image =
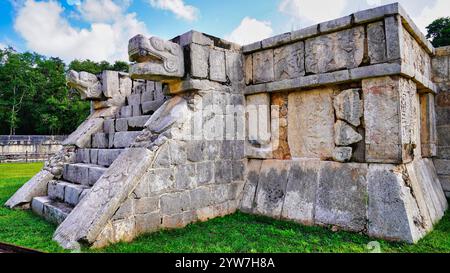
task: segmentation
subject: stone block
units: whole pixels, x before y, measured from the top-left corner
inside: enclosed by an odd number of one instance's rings
[[[134,104],[132,105],[131,106],[132,112],[132,116],[134,117],[142,115],[142,111],[141,106],[140,104]]]
[[[102,90],[104,95],[108,98],[112,98],[120,94],[119,75],[119,73],[115,71],[110,71],[106,70],[102,72]]]
[[[137,214],[146,214],[158,211],[160,207],[159,204],[159,197],[142,197],[144,198],[135,199],[134,202],[134,212]]]
[[[184,165],[180,165],[175,167],[174,171],[175,179],[175,188],[178,190],[191,189],[196,187],[195,170],[195,164],[186,164]]]
[[[252,54],[250,54],[244,56],[244,66],[245,80],[245,84],[248,85],[253,83],[253,58]]]
[[[283,204],[286,194],[286,186],[287,186],[290,163],[289,161],[264,160],[260,169],[258,185],[255,197],[255,206],[254,211],[255,213],[276,218],[280,218],[281,216]]]
[[[201,162],[196,164],[196,175],[197,185],[201,186],[202,185],[209,184],[213,181],[214,175],[214,163],[212,162]]]
[[[140,214],[135,216],[136,228],[136,233],[139,234],[147,233],[156,231],[160,227],[162,220],[161,214],[157,212],[155,213]]]
[[[370,59],[370,64],[374,64],[386,62],[387,58],[386,49],[386,44],[385,31],[384,22],[380,21],[380,22],[371,23],[367,27],[368,54]]]
[[[208,68],[209,50],[207,46],[204,46],[196,44],[190,44],[190,61],[191,59],[190,67],[191,75],[192,77],[201,78],[207,78],[208,76]]]
[[[312,25],[312,26],[304,28],[291,32],[291,41],[303,40],[304,39],[309,37],[314,36],[318,34],[319,25]]]
[[[137,105],[141,103],[141,94],[132,94],[127,97],[127,101],[128,105]]]
[[[33,212],[40,216],[44,216],[44,208],[45,204],[49,203],[52,201],[46,196],[42,197],[36,197],[32,198],[31,204],[31,208]]]
[[[99,149],[97,155],[98,159],[97,161],[99,166],[109,166],[113,163],[115,159],[119,157],[119,155],[124,151],[121,149]]]
[[[151,115],[152,114],[162,106],[164,102],[164,100],[154,100],[156,101],[151,101],[143,102],[141,106],[142,106],[142,111],[144,115],[149,114]]]
[[[420,135],[421,145],[422,157],[433,157],[437,155],[436,146],[438,142],[437,136],[436,119],[436,115],[434,95],[429,93],[424,94],[420,94]]]
[[[118,118],[120,119],[116,119],[115,126],[115,131],[117,132],[121,132],[128,131],[128,119],[126,118]]]
[[[87,169],[89,169],[88,174],[88,185],[91,186],[95,184],[105,172],[106,170],[106,168],[100,167],[93,165],[95,166],[91,166]]]
[[[147,90],[141,94],[141,103],[153,101],[154,99],[154,92],[152,88],[151,90]]]
[[[347,230],[356,231],[362,231],[366,228],[367,218],[367,180],[366,178],[368,170],[367,164],[361,164],[347,163],[345,164],[333,162],[321,162],[321,172],[320,174],[315,213],[315,219],[316,223],[327,225],[334,225]]]
[[[245,185],[243,191],[243,193],[240,204],[240,210],[244,212],[252,212],[254,208],[255,200],[254,201],[256,190],[258,185],[259,177],[261,167],[263,160],[248,160],[245,176]]]
[[[334,140],[334,113],[332,96],[333,94],[333,89],[327,88],[301,92],[294,92],[289,94],[288,99],[288,141],[292,157],[297,158],[305,157],[326,159],[331,158],[335,147]],[[314,115],[309,115],[305,113],[314,113]]]
[[[320,24],[320,29],[321,33],[329,32],[338,30],[349,27],[351,25],[352,21],[352,16],[348,15],[350,16],[345,16],[340,18],[328,21]]]
[[[226,82],[226,78],[225,57],[225,52],[221,50],[219,50],[211,49],[209,53],[209,66],[210,64],[209,72],[209,76],[210,80],[221,82]]]
[[[274,49],[274,80],[277,81],[288,79],[296,78],[305,75],[304,60],[304,42],[296,42],[296,43],[284,46]]]
[[[128,128],[131,128],[131,130],[141,129],[144,128],[146,123],[150,117],[151,116],[138,116],[134,117],[128,118]]]
[[[97,149],[92,149],[88,150],[90,151],[90,163],[92,164],[96,164],[94,165],[98,164],[98,154],[99,150]]]
[[[174,175],[172,170],[170,169],[155,169],[157,170],[152,170],[147,173],[146,174],[143,183],[147,183],[148,186],[149,184],[149,194],[152,195],[157,194],[161,192],[164,192],[174,187]]]
[[[186,148],[187,160],[188,160],[192,162],[199,162],[204,160],[204,151],[206,146],[206,142],[205,141],[197,140],[193,140],[188,143]]]
[[[121,73],[119,73],[119,84],[120,94],[124,97],[125,97],[131,94],[132,90],[132,81],[129,77],[128,75],[121,75]]]
[[[337,118],[346,121],[357,128],[361,124],[360,120],[363,114],[363,103],[360,97],[359,93],[360,89],[348,89],[341,92],[335,96],[333,104]]]
[[[352,147],[336,147],[334,151],[333,152],[333,160],[339,162],[347,162],[351,160],[352,156],[352,151],[353,151]]]
[[[232,166],[232,181],[243,181],[244,179],[245,165],[244,161],[233,161],[231,162]]]
[[[222,184],[220,185],[213,185],[210,187],[211,193],[211,200],[213,200],[214,204],[217,204],[225,202],[231,199],[232,195],[231,186],[231,184]]]
[[[115,120],[110,118],[109,119],[105,119],[103,126],[103,132],[108,133],[114,132],[115,130]]]
[[[164,215],[169,215],[181,213],[187,211],[191,209],[191,204],[190,195],[188,191],[183,192],[167,194],[162,195],[160,200],[161,212]]]
[[[191,190],[190,192],[191,208],[194,209],[198,209],[202,208],[207,207],[211,204],[212,201],[217,201],[211,199],[211,193],[209,188],[205,187],[201,187]]]
[[[109,142],[108,135],[104,133],[97,133],[93,135],[92,140],[92,147],[95,148],[108,148]]]
[[[64,201],[69,204],[73,206],[76,206],[79,202],[81,199],[81,195],[86,188],[87,190],[87,187],[82,185],[78,185],[67,183],[69,184],[65,185],[64,194]]]
[[[130,146],[133,142],[137,136],[141,134],[141,132],[137,131],[134,132],[132,131],[130,132],[116,132],[114,135],[114,147],[117,148],[126,148]]]
[[[363,87],[364,107],[364,121],[366,130],[365,134],[366,152],[366,158],[367,162],[376,163],[398,163],[402,161],[401,133],[400,129],[401,115],[399,108],[400,99],[399,96],[399,88],[398,79],[390,77],[383,77],[381,78],[367,79],[362,82]]]
[[[359,133],[355,131],[352,127],[345,122],[340,120],[339,120],[335,123],[334,127],[335,135],[335,144],[338,146],[348,146],[355,143],[359,142],[364,139],[363,138]]]
[[[354,27],[354,28],[312,38],[305,41],[305,48],[306,56],[305,65],[306,73],[324,73],[344,69],[349,69],[358,67],[362,63],[364,54],[364,27]]]
[[[270,132],[271,128],[270,123],[270,94],[266,93],[260,93],[262,94],[250,95],[246,96],[247,124],[248,128],[247,129],[248,134],[247,137],[250,143],[256,146],[260,145],[269,144],[270,140]]]
[[[90,150],[88,149],[78,149],[76,152],[76,162],[79,163],[90,163]]]
[[[132,115],[132,107],[128,105],[126,106],[121,107],[120,113],[120,117],[123,118],[131,117]]]
[[[243,68],[244,70],[243,58],[242,54],[238,52],[228,51],[228,49],[225,53],[226,69],[227,76],[229,80],[233,83],[239,82],[243,80],[244,78]]]
[[[88,185],[89,171],[89,169],[83,164],[65,164],[64,167],[63,172],[63,176],[64,180],[79,184],[83,184]]]
[[[261,41],[262,47],[263,48],[267,48],[274,47],[288,43],[290,40],[290,33],[284,33],[282,34],[267,38]]]
[[[267,49],[269,50],[260,51],[253,54],[253,80],[254,84],[269,82],[274,81],[274,53],[272,49]]]
[[[397,16],[390,16],[385,18],[385,27],[387,55],[388,60],[398,60],[402,57],[400,52],[401,50],[400,40],[401,41],[400,37],[402,29],[401,19]]]
[[[169,229],[176,228],[182,228],[191,223],[196,221],[197,219],[195,211],[190,211],[186,212],[172,215],[167,215],[163,216],[162,221],[162,227]]]
[[[289,171],[286,189],[286,195],[284,201],[281,217],[285,219],[292,220],[306,225],[310,225],[314,224],[314,208],[316,200],[316,191],[318,187],[318,180],[320,168],[320,160],[308,160],[292,161]]]
[[[371,236],[391,240],[399,240],[413,243],[422,237],[424,231],[419,221],[423,219],[417,206],[416,200],[414,200],[413,192],[406,185],[406,181],[403,180],[402,173],[395,171],[395,166],[391,165],[370,164],[368,175],[367,174],[369,199],[368,214],[368,234]]]
[[[65,200],[64,199],[64,192],[65,184],[67,183],[62,183],[62,181],[60,185],[57,180],[53,180],[48,183],[48,196],[52,199],[57,199],[61,201]]]
[[[215,183],[228,183],[232,181],[232,166],[231,161],[225,160],[215,161],[214,171],[215,169],[215,176],[214,174],[215,179]]]

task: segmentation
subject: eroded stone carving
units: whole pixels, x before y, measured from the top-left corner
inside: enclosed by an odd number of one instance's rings
[[[163,40],[157,37],[152,37],[148,38],[142,35],[138,35],[130,39],[128,48],[130,60],[137,63],[132,65],[130,73],[133,78],[138,78],[150,80],[166,80],[170,78],[180,78],[184,76],[184,56],[181,46],[172,42]]]
[[[102,96],[102,86],[100,81],[96,75],[86,72],[79,72],[71,70],[67,73],[66,78],[68,86],[77,90],[80,94],[82,99],[86,99],[91,100],[100,99]]]

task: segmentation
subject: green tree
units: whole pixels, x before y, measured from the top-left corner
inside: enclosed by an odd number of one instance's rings
[[[450,17],[443,17],[435,20],[428,26],[426,27],[427,31],[427,39],[431,39],[431,41],[434,47],[437,47],[446,46],[450,45]]]
[[[129,70],[129,64],[126,62],[120,61],[116,61],[113,65],[106,61],[96,62],[95,62],[88,59],[86,60],[73,60],[69,65],[69,69],[71,69],[79,72],[81,71],[85,71],[94,74],[98,74],[102,72],[104,70],[111,70],[115,71],[128,72]]]
[[[8,128],[11,135],[16,134],[16,129],[18,129],[23,119],[23,118],[20,114],[24,105],[36,94],[37,86],[37,80],[38,76],[34,67],[39,57],[37,54],[25,53],[21,54],[16,52],[11,48],[0,51],[0,60],[2,60],[0,64],[0,104],[1,112],[0,116],[2,125],[2,128]]]

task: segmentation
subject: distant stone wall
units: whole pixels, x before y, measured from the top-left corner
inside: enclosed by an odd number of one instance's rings
[[[0,162],[23,162],[42,161],[46,160],[62,148],[61,142],[67,137],[65,136],[58,136],[22,135],[2,135],[0,138]]]

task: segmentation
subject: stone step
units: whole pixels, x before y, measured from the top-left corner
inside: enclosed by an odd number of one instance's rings
[[[63,171],[63,177],[66,181],[87,186],[91,186],[95,184],[95,183],[103,174],[107,169],[107,168],[97,165],[81,163],[77,163],[73,164],[65,164]]]
[[[98,165],[106,167],[110,166],[114,161],[125,149],[78,149],[76,152],[76,163],[82,163]]]
[[[133,142],[136,137],[141,134],[141,131],[124,131],[126,132],[104,133],[97,133],[92,136],[92,148],[96,149],[121,148],[126,148],[130,146]]]
[[[51,180],[48,185],[48,197],[53,200],[66,203],[72,206],[76,206],[85,194],[89,191],[90,187],[83,185],[70,183],[65,181],[57,180]]]
[[[119,118],[115,119],[114,124],[115,122],[115,130],[116,132],[137,131],[142,131],[146,122],[147,122],[150,117],[149,115],[143,115],[145,116],[140,116],[124,118]]]
[[[52,200],[49,196],[44,196],[42,197],[34,197],[32,200],[31,207],[34,212],[39,215],[43,217],[48,221],[57,225],[61,224],[68,215],[72,211],[73,207],[65,203],[60,202]]]
[[[130,146],[134,141],[136,137],[143,133],[140,131],[132,131],[130,132],[116,132],[113,137],[113,147],[116,148],[126,148]]]

